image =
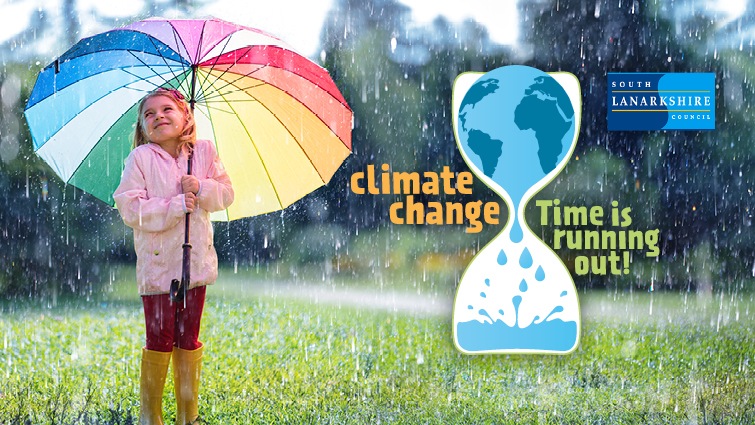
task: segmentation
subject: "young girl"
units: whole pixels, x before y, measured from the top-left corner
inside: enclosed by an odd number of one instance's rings
[[[142,351],[140,390],[141,398],[139,424],[162,424],[162,396],[167,370],[172,356],[177,406],[176,425],[195,423],[198,419],[197,403],[201,362],[204,343],[197,341],[205,296],[205,285],[214,283],[217,276],[217,255],[213,246],[213,230],[208,213],[228,208],[234,198],[233,188],[211,141],[196,140],[196,129],[193,117],[182,94],[172,89],[159,89],[148,94],[140,103],[134,138],[134,148],[127,160],[120,184],[114,194],[116,205],[125,223],[134,229],[135,248],[137,255],[137,285],[143,301],[146,326],[146,345]],[[169,292],[171,280],[182,278],[182,248],[186,213],[190,213],[191,280],[185,302],[177,304],[170,301]],[[189,154],[193,151],[192,174],[187,176]]]

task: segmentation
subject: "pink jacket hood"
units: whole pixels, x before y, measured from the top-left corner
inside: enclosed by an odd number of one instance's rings
[[[137,282],[139,293],[145,295],[168,293],[171,280],[181,278],[185,210],[184,197],[181,190],[180,179],[187,171],[188,155],[185,149],[178,158],[174,158],[157,144],[149,143],[133,150],[127,159],[120,183],[113,196],[124,223],[134,229],[134,240],[137,257]],[[192,246],[190,288],[214,283],[217,276],[217,255],[213,245],[213,228],[209,218],[209,213],[225,209],[233,202],[234,194],[230,179],[225,171],[212,142],[205,140],[196,140],[194,150],[192,173],[200,181],[200,189],[197,195],[197,203],[191,216],[190,242]]]

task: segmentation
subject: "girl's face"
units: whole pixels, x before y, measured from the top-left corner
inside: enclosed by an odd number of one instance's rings
[[[166,148],[170,147],[175,148],[174,144],[177,146],[180,137],[185,125],[185,114],[182,107],[168,97],[163,95],[150,97],[145,103],[142,116],[144,127],[150,141]]]

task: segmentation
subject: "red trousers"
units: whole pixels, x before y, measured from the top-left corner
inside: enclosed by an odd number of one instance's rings
[[[153,351],[166,352],[172,352],[174,346],[186,350],[197,350],[201,345],[198,340],[201,319],[205,298],[206,286],[199,286],[188,291],[184,303],[172,303],[168,294],[148,295],[142,296],[145,317],[146,331],[146,349]]]

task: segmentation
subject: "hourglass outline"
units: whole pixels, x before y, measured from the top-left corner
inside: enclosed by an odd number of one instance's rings
[[[581,318],[578,296],[572,277],[565,265],[552,249],[533,233],[524,219],[524,210],[529,200],[559,175],[571,157],[578,139],[581,120],[581,92],[579,82],[573,74],[564,72],[548,73],[565,90],[574,111],[574,134],[567,151],[551,171],[531,185],[516,204],[503,186],[487,175],[470,160],[459,136],[458,130],[459,108],[466,93],[485,73],[471,72],[458,75],[454,85],[452,104],[454,132],[458,148],[469,169],[507,203],[509,215],[503,230],[474,256],[460,279],[453,306],[453,338],[456,349],[467,354],[569,354],[577,348],[581,335]],[[484,306],[501,306],[501,308],[479,308],[480,303]]]

